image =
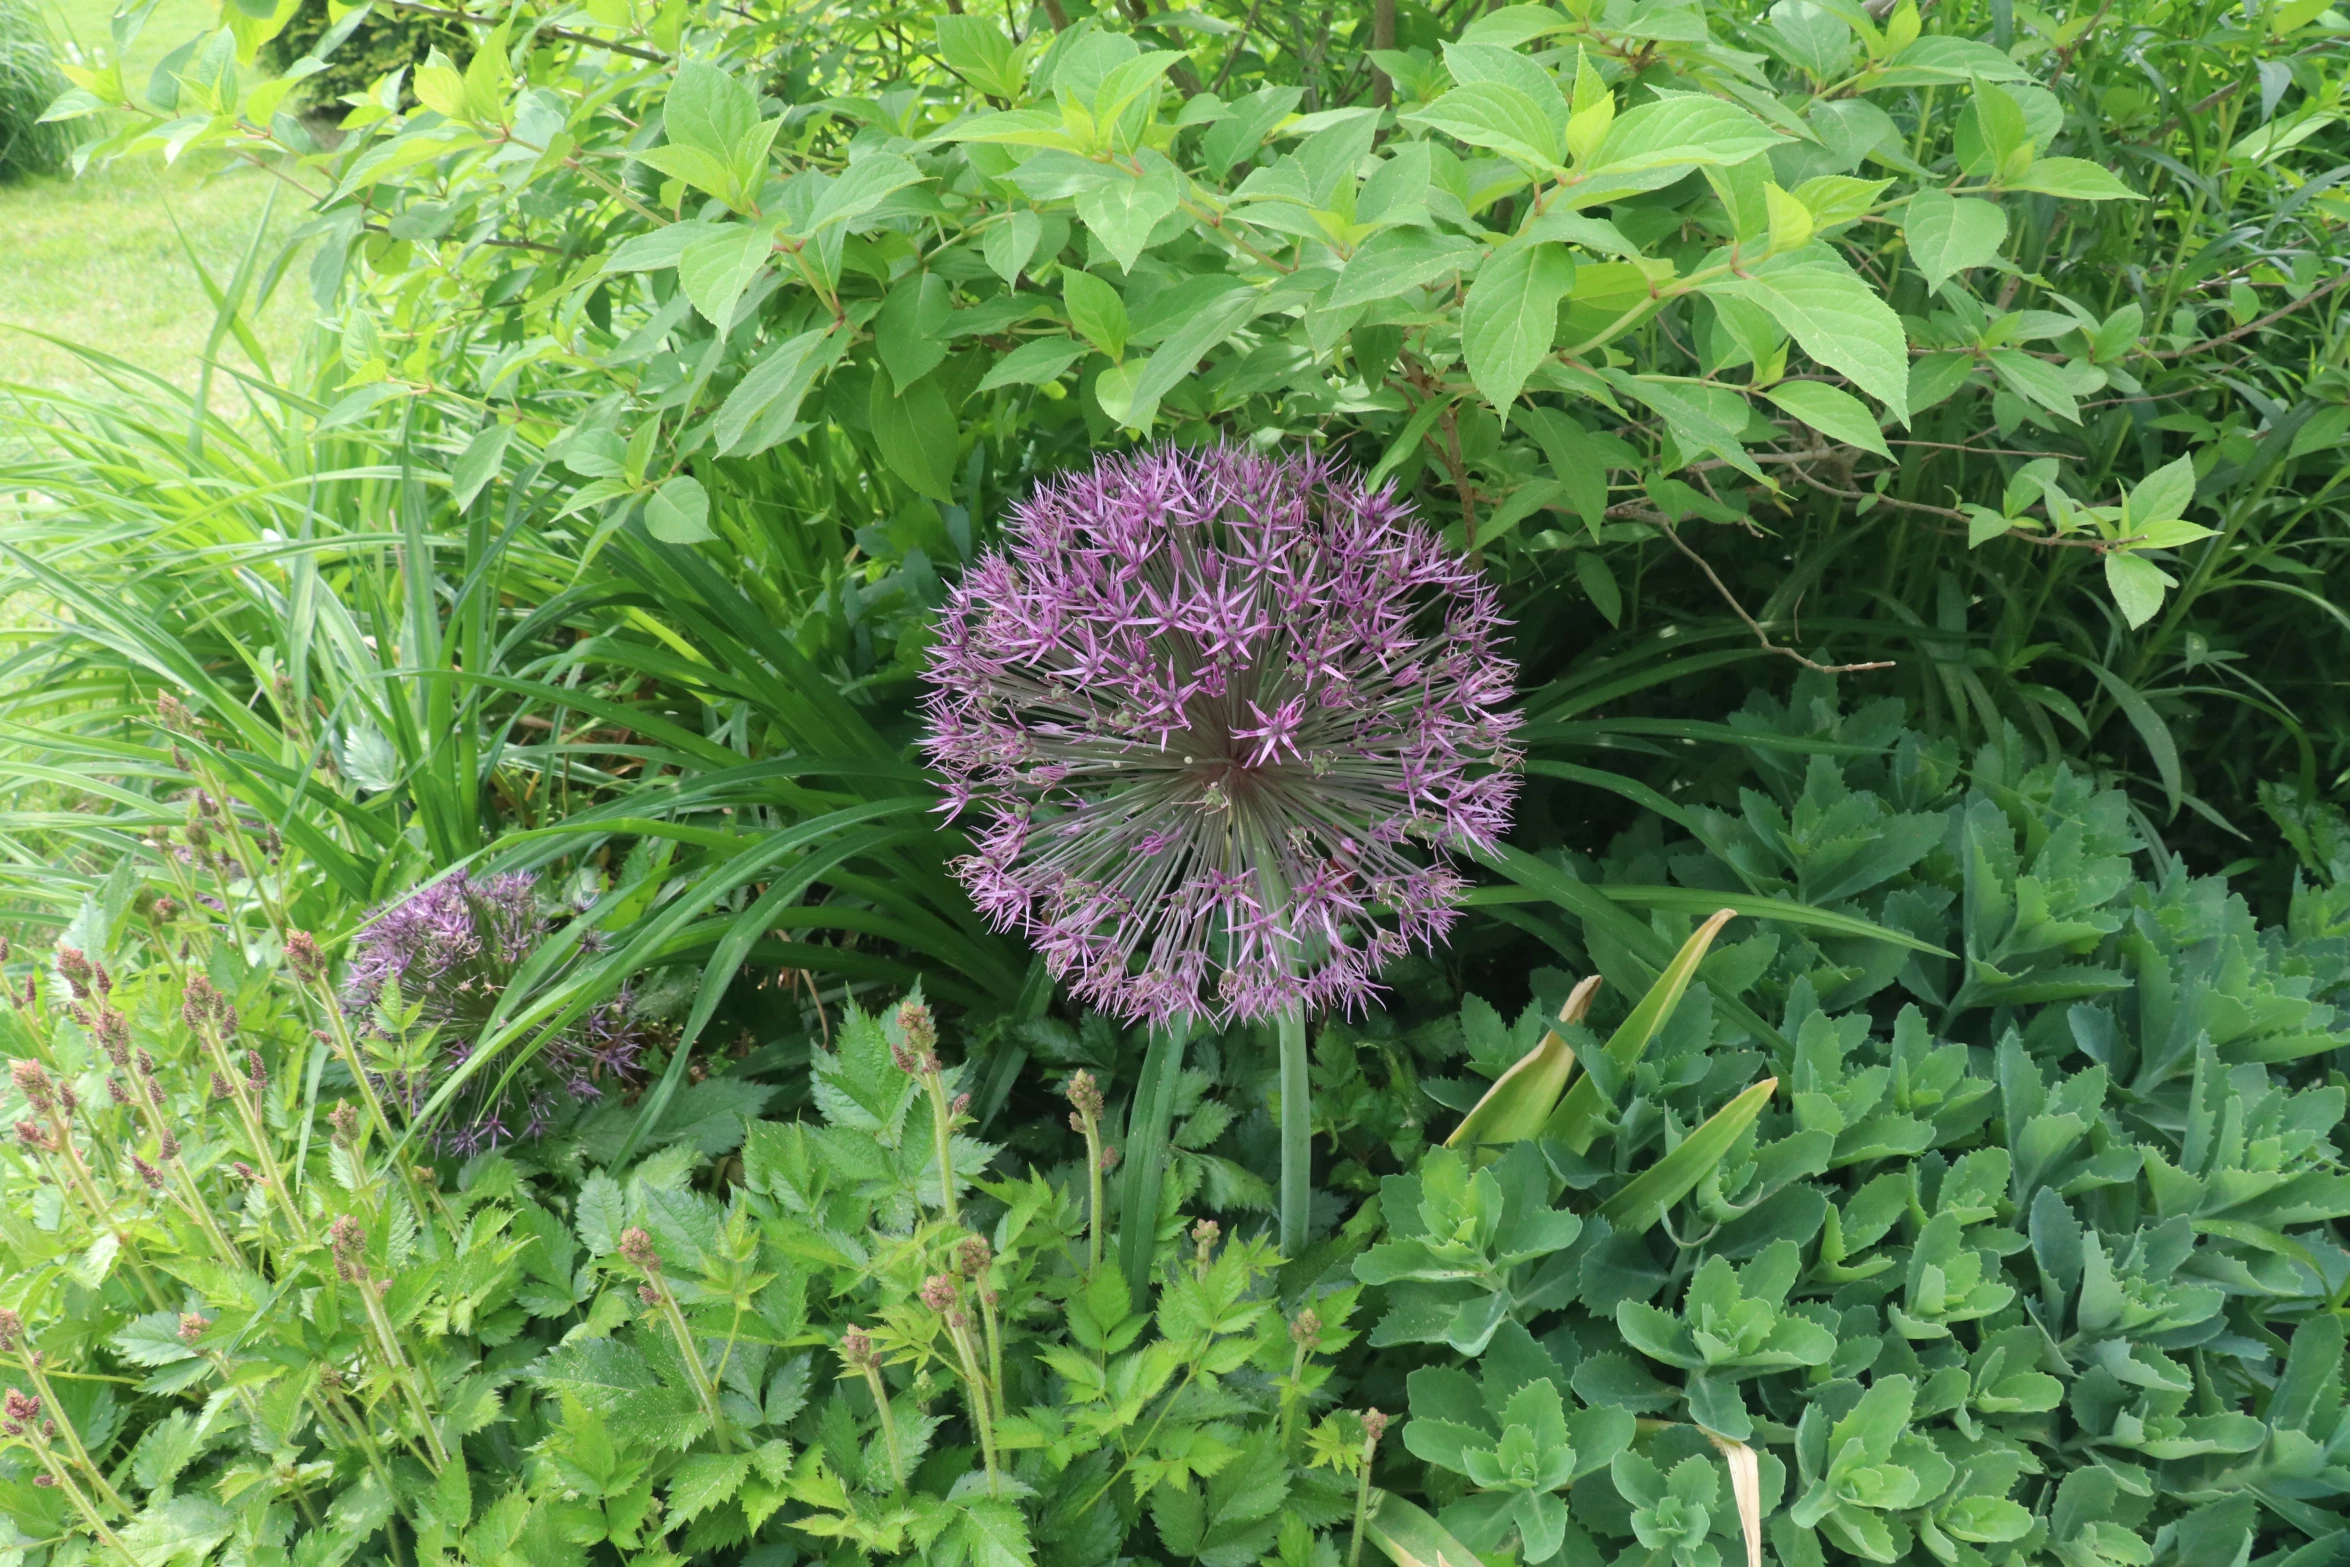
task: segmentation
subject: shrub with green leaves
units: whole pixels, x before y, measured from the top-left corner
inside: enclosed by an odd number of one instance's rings
[[[38,7],[29,0],[0,0],[0,182],[61,170],[73,139],[70,127],[43,121],[43,115],[68,87],[58,68],[54,43]]]
[[[249,62],[281,21],[234,5],[150,87],[96,63],[60,108],[96,116],[91,158],[216,145],[280,162],[319,200],[309,278],[344,350],[320,397],[344,416],[399,399],[437,451],[511,428],[500,472],[546,455],[580,483],[556,508],[725,561],[780,503],[845,521],[872,564],[950,570],[1007,499],[1096,444],[1222,434],[1338,445],[1487,559],[1562,665],[1609,626],[1632,648],[1659,626],[1728,633],[1773,656],[1894,665],[1906,697],[1973,745],[2011,721],[2053,749],[2059,730],[2188,830],[2248,831],[2260,782],[2289,772],[2311,791],[2350,763],[2350,709],[2304,654],[2312,636],[2340,655],[2349,553],[2329,450],[2344,428],[2340,295],[2327,280],[2349,207],[2326,175],[2342,158],[2331,10],[2302,0],[2255,26],[2165,0],[2101,7],[1599,4],[1312,11],[1217,0],[1158,22],[1083,4],[1008,12],[784,0],[702,11],[613,3],[498,14],[356,110],[332,152],[279,110],[316,60],[258,79]],[[1727,676],[1697,706],[1734,705]]]
[[[1513,1028],[1475,1001],[1461,1019],[1472,1062],[1494,1086],[1428,1085],[1470,1113],[1448,1146],[1380,1185],[1385,1238],[1352,1264],[1380,1298],[1372,1346],[1430,1345],[1430,1368],[1412,1372],[1405,1447],[1430,1463],[1437,1522],[1476,1552],[1513,1548],[1524,1561],[1702,1560],[1743,1554],[1739,1510],[1717,1506],[1715,1445],[1749,1444],[1772,1549],[1781,1562],[2114,1562],[2322,1559],[2338,1536],[2346,1254],[2334,1227],[2350,1210],[2337,1053],[2350,1042],[2350,883],[2300,886],[2284,927],[2263,927],[2225,884],[2170,866],[2153,875],[2125,801],[2011,734],[1970,761],[1906,728],[1886,703],[1847,713],[1809,676],[1789,703],[1760,697],[1733,719],[1748,765],[1567,872],[1661,908],[1672,891],[1768,917],[1788,892],[1812,906],[1725,946],[1701,929],[1660,981],[1638,945],[1594,918],[1565,954],[1634,1005],[1612,1032],[1530,1011]],[[1836,912],[1880,921],[1885,937],[1844,936],[1815,922]],[[1660,1451],[1585,1434],[1638,1418]],[[1564,1492],[1565,1526],[1541,1495]]]

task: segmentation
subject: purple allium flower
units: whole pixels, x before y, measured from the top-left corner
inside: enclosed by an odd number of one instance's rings
[[[460,870],[377,912],[352,946],[344,1005],[353,1016],[369,1019],[389,987],[437,1033],[438,1053],[431,1072],[399,1074],[380,1083],[387,1096],[413,1115],[428,1100],[438,1078],[469,1060],[518,969],[536,951],[550,930],[531,873],[509,873],[476,880]],[[560,1102],[555,1087],[580,1104],[600,1099],[610,1086],[636,1082],[649,1035],[625,989],[546,1042],[516,1081],[500,1093],[501,1068],[487,1068],[468,1083],[435,1135],[442,1152],[466,1158],[516,1138],[535,1139],[553,1127]]]
[[[948,813],[978,805],[986,819],[958,873],[997,929],[1023,928],[1078,998],[1131,1020],[1263,1018],[1295,1005],[1353,1007],[1389,959],[1444,935],[1463,887],[1448,851],[1492,845],[1506,829],[1514,791],[1512,676],[1495,595],[1471,565],[1410,519],[1408,503],[1316,455],[1273,457],[1225,446],[1114,457],[1039,490],[1012,514],[1006,548],[978,561],[943,613],[930,666],[928,754],[945,779]]]

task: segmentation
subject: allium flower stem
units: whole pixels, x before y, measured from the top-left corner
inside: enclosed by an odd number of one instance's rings
[[[1310,1216],[1312,1125],[1308,1051],[1303,1008],[1301,1004],[1284,1009],[1278,1020],[1278,1051],[1280,1104],[1280,1167],[1279,1218],[1280,1249],[1285,1259],[1296,1260],[1306,1249]]]

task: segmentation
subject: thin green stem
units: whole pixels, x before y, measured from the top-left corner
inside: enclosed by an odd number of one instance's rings
[[[877,1362],[868,1361],[863,1367],[863,1374],[875,1403],[894,1489],[901,1492],[905,1489],[904,1466],[887,1389]]]

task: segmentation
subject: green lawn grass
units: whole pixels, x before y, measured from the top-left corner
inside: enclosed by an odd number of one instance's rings
[[[269,209],[270,174],[214,155],[193,155],[172,168],[149,154],[72,177],[0,186],[0,357],[0,381],[83,390],[101,380],[70,352],[22,329],[88,346],[192,387],[216,317],[196,267],[225,284],[268,213],[262,259],[275,256],[304,215],[300,193],[283,186]],[[126,78],[139,82],[171,48],[215,24],[216,0],[162,0],[124,58]],[[249,316],[272,368],[283,369],[313,314],[304,270],[297,265],[266,305]],[[85,60],[107,50],[112,0],[47,0],[49,19],[61,43]],[[224,363],[249,364],[232,340],[221,351]]]

